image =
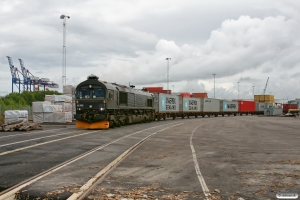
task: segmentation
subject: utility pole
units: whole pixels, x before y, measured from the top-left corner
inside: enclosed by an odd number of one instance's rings
[[[237,84],[238,82],[238,101],[239,99],[239,84],[240,82],[238,80]]]
[[[214,99],[215,97],[215,75],[217,74],[213,73],[215,74],[211,74],[214,76]]]
[[[253,88],[253,98],[254,96],[254,87],[256,86],[252,86]]]
[[[171,60],[171,58],[166,58],[167,62],[167,90],[169,90],[169,60]]]
[[[174,89],[174,85],[172,85],[173,89],[173,92],[175,92]]]
[[[62,69],[62,86],[65,86],[66,84],[66,19],[69,18],[70,18],[70,16],[62,15],[61,14],[60,19],[63,19],[63,52]]]

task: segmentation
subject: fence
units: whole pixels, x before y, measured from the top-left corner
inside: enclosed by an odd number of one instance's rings
[[[5,118],[4,114],[6,110],[27,110],[28,112],[28,120],[32,120],[32,107],[28,106],[15,106],[11,105],[1,106],[0,104],[0,126],[3,122],[4,124],[4,116]]]

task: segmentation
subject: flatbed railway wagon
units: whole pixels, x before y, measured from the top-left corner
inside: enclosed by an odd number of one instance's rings
[[[229,116],[232,115],[236,116],[238,114],[239,110],[239,106],[238,102],[233,101],[221,100],[220,101],[220,113],[222,116],[227,115]]]
[[[75,116],[76,122],[76,128],[93,129],[107,129],[110,127],[125,125],[135,123],[149,122],[155,120],[155,111],[153,107],[153,96],[151,93],[121,85],[104,81],[100,81],[98,77],[94,75],[89,75],[87,80],[80,83],[76,88],[76,98],[75,102],[76,106],[76,112]]]
[[[209,118],[212,114],[213,115],[216,117],[220,114],[220,99],[208,98],[201,98],[201,107],[202,117],[205,117],[207,115]]]
[[[178,116],[179,116],[183,118],[185,117],[189,118],[191,116],[195,116],[195,118],[196,118],[201,115],[202,115],[201,108],[201,100],[200,98],[184,97],[180,96],[179,99],[179,112]]]

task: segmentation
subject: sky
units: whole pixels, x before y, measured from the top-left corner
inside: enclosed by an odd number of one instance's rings
[[[273,94],[275,98],[283,101],[300,98],[299,82],[300,76],[300,1],[296,0],[228,0],[224,1],[216,0],[166,0],[162,1],[154,0],[113,0],[107,1],[87,0],[83,1],[75,0],[53,0],[49,1],[29,0],[0,0],[0,96],[4,96],[12,92],[11,75],[6,55],[12,58],[14,66],[20,69],[19,57],[23,60],[26,69],[39,78],[48,78],[61,86],[57,91],[62,91],[63,29],[61,15],[71,16],[67,19],[66,32],[66,79],[67,85],[76,85],[85,80],[89,74],[95,74],[102,80],[127,85],[134,85],[138,88],[156,86],[160,86],[168,90],[167,77],[167,70],[169,65],[169,88],[174,92],[207,92],[209,97],[224,99],[253,99],[253,94],[262,94],[266,86],[266,94]],[[14,91],[18,90],[14,85]]]

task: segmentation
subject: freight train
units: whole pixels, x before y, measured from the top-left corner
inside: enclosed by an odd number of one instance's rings
[[[126,125],[136,123],[144,123],[169,118],[177,119],[177,117],[186,118],[193,116],[196,118],[199,116],[206,117],[214,116],[237,115],[250,114],[252,115],[260,113],[260,107],[256,108],[257,104],[253,101],[231,101],[209,98],[184,97],[177,95],[158,93],[149,93],[148,91],[136,89],[122,85],[99,80],[97,76],[92,74],[84,81],[79,84],[76,88],[76,98],[75,102],[76,108],[76,113],[74,116],[77,128],[92,129],[105,129],[112,128],[116,126]]]

